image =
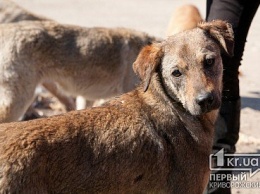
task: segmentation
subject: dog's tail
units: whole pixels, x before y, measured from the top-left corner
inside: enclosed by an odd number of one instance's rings
[[[203,21],[200,13],[197,7],[193,5],[185,5],[176,9],[172,15],[166,34],[166,36],[170,36],[185,30],[188,30],[196,27],[199,22]]]

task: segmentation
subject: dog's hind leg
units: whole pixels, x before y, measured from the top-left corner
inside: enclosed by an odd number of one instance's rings
[[[59,101],[65,105],[67,111],[75,110],[80,110],[84,109],[88,107],[92,107],[94,103],[94,101],[87,100],[82,96],[77,96],[75,100],[74,99],[74,98],[63,93],[58,87],[56,83],[51,81],[44,81],[42,84],[44,87],[56,97],[57,97]]]
[[[76,108],[76,103],[73,97],[69,96],[68,96],[65,94],[58,88],[56,83],[51,81],[44,81],[42,84],[46,89],[56,97],[57,97],[59,101],[65,105],[67,111],[75,110]]]

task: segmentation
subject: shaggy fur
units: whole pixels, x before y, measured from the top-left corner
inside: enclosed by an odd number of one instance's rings
[[[178,193],[201,194],[208,182],[209,170],[209,163],[208,158],[211,151],[214,124],[218,111],[222,86],[222,64],[220,52],[225,45],[221,45],[223,42],[211,38],[215,32],[207,29],[214,28],[220,33],[224,40],[232,36],[225,22],[215,21],[209,23],[205,23],[198,28],[181,33],[157,44],[153,44],[142,49],[134,65],[134,70],[142,80],[141,86],[128,93],[123,95],[101,107],[72,112],[62,115],[30,121],[5,124],[0,124],[0,193],[18,193],[22,194],[39,193]],[[213,100],[203,105],[198,103],[197,99],[202,92],[210,92],[213,96]],[[64,62],[59,71],[64,71],[67,67]],[[35,42],[35,48],[39,48],[40,42]],[[51,63],[48,68],[53,68]],[[181,71],[181,76],[176,70]],[[33,55],[38,56],[36,51]]]
[[[63,63],[57,60],[54,55],[63,54],[63,61],[67,61],[71,67],[71,75],[69,77],[79,74],[78,71],[85,71],[86,68],[97,69],[92,67],[99,66],[100,71],[91,70],[92,75],[88,75],[88,77],[81,77],[81,82],[77,82],[77,87],[73,88],[77,92],[65,91],[61,85],[65,85],[66,83],[61,84],[52,78],[44,78],[41,82],[42,85],[62,102],[66,106],[67,110],[72,110],[76,108],[74,100],[70,96],[77,97],[77,109],[82,109],[88,106],[92,106],[97,99],[96,105],[101,103],[97,100],[115,96],[129,91],[133,89],[139,81],[133,72],[131,66],[138,54],[142,46],[149,44],[153,41],[160,40],[143,33],[128,29],[115,29],[103,28],[89,29],[64,25],[63,28],[56,24],[57,28],[62,28],[62,31],[56,31],[53,37],[55,40],[59,36],[64,36],[65,32],[68,36],[62,38],[72,42],[76,41],[78,45],[70,48],[64,44],[57,45],[62,51],[51,53],[53,57],[48,63],[55,63],[54,60],[58,63]],[[16,83],[16,86],[10,86],[13,94],[5,94],[4,97],[17,98],[8,103],[6,99],[0,100],[0,122],[16,121],[19,117],[23,115],[28,106],[31,102],[32,92],[21,97],[14,97],[16,90],[22,90],[24,80],[20,79],[21,84]],[[2,0],[0,3],[0,23],[13,23],[27,20],[29,21],[51,21],[50,19],[33,14],[22,8],[9,0]],[[53,25],[49,22],[50,26],[48,28],[48,22],[42,24],[36,23],[34,26],[32,22],[25,22],[18,27],[13,27],[19,24],[13,24],[7,27],[3,26],[2,28],[9,28],[12,37],[22,29],[23,35],[20,39],[17,36],[17,41],[21,44],[30,44],[28,39],[34,39],[41,42],[43,48],[45,44],[56,44],[47,42],[52,40],[44,36],[38,36],[32,32],[38,27],[38,33],[44,33],[48,34]],[[8,56],[9,60],[14,60],[14,63],[19,63],[19,65],[25,67],[20,63],[29,63],[24,71],[29,71],[34,66],[33,61],[23,61],[24,56],[18,56],[19,60],[14,59],[14,56]],[[63,53],[73,52],[73,48],[77,50],[84,49],[86,50],[78,56],[76,68],[74,63],[70,55]],[[16,42],[3,41],[11,37],[5,35],[1,39],[4,44],[12,44],[10,50],[14,49]],[[107,72],[108,67],[113,62],[113,66],[118,69],[119,73]],[[5,71],[3,61],[0,57],[0,71]],[[108,79],[111,84],[104,84],[108,87],[99,87],[100,82],[107,82]],[[87,58],[102,58],[98,60],[92,60],[91,65]],[[16,104],[24,98],[29,98],[22,104]],[[49,56],[45,56],[46,52],[42,52],[41,58],[50,58]],[[8,114],[6,109],[13,109],[19,107],[19,111],[10,110]],[[7,92],[4,88],[2,92],[0,89],[0,95]],[[32,48],[29,49],[31,53],[37,52]],[[101,76],[100,70],[105,73],[105,77]],[[109,54],[105,54],[107,49],[111,50]],[[86,31],[92,31],[91,35]],[[114,39],[120,39],[120,43]],[[0,87],[4,84],[0,81]],[[67,74],[62,76],[66,79]],[[42,77],[39,72],[37,76]],[[85,30],[87,33],[80,33]],[[120,57],[115,60],[114,57]],[[3,75],[8,72],[2,72]],[[18,74],[21,72],[12,72]],[[79,87],[83,89],[76,90]],[[45,26],[40,29],[41,25]],[[88,88],[90,84],[92,88]],[[92,91],[95,95],[91,95]],[[17,112],[16,116],[13,112]],[[32,81],[37,81],[32,78]],[[85,92],[80,91],[85,89]],[[20,53],[14,53],[15,55]]]
[[[117,96],[133,89],[139,81],[132,69],[132,65],[142,47],[156,40],[156,38],[150,36],[145,33],[123,28],[86,28],[69,25],[62,25],[52,21],[24,21],[24,22],[5,24],[0,25],[0,54],[0,115],[0,122],[6,122],[15,121],[23,115],[32,102],[36,86],[41,83],[45,82],[44,86],[54,82],[58,84],[58,88],[53,88],[54,91],[60,88],[64,91],[74,96],[82,95],[89,101]]]

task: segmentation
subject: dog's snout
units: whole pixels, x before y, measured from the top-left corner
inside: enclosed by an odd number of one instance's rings
[[[199,94],[196,99],[197,104],[199,104],[201,106],[206,107],[212,104],[214,100],[214,97],[212,93],[201,93],[203,94]]]

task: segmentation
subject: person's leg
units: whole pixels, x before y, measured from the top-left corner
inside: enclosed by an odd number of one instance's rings
[[[260,1],[256,0],[256,1],[249,3],[241,2],[246,4],[243,5],[243,9],[238,26],[234,31],[235,33],[235,44],[234,55],[231,59],[227,59],[226,58],[227,62],[224,61],[225,65],[224,69],[223,86],[223,95],[222,102],[223,100],[223,105],[221,109],[221,113],[223,114],[227,113],[228,115],[224,117],[227,124],[227,132],[226,137],[223,141],[230,144],[231,146],[235,147],[235,145],[238,140],[239,136],[240,104],[239,85],[239,81],[238,77],[239,73],[238,69],[241,64],[247,36],[251,23],[259,5]]]
[[[224,74],[223,75],[223,86],[222,103],[220,111],[220,115],[218,121],[216,125],[216,132],[215,141],[213,149],[218,150],[225,148],[225,152],[231,153],[235,153],[235,145],[238,140],[239,135],[240,119],[240,106],[239,83],[238,75],[240,74],[238,70],[241,63],[242,58],[248,32],[252,20],[256,12],[259,5],[259,0],[253,2],[249,4],[244,2],[240,0],[208,0],[207,3],[207,22],[216,19],[220,19],[225,20],[232,24],[234,32],[235,39],[234,56],[231,58],[223,55]],[[230,189],[218,189],[212,193],[216,194],[219,193],[223,194],[227,193],[231,193]],[[232,172],[218,172],[224,174],[229,174]],[[223,182],[227,182],[224,179]],[[224,131],[224,133],[220,133]]]
[[[238,70],[241,63],[242,58],[247,36],[251,23],[259,5],[260,0],[252,1],[250,4],[240,0],[215,0],[210,4],[211,1],[209,1],[209,9],[207,17],[207,22],[216,19],[220,19],[225,20],[232,24],[234,31],[235,39],[234,56],[231,58],[223,55],[224,74],[223,75],[223,89],[222,106],[220,112],[224,116],[224,120],[228,123],[224,115],[230,110],[230,112],[239,114],[240,111],[235,111],[236,109],[240,109],[239,80],[238,78],[239,72]],[[234,146],[238,139],[238,135],[239,129],[232,129],[234,125],[240,127],[238,122],[235,124],[227,124],[227,133],[225,138],[221,142],[230,144],[230,145]],[[233,115],[231,121],[239,120],[239,116]],[[231,105],[231,102],[235,102],[234,105]]]

